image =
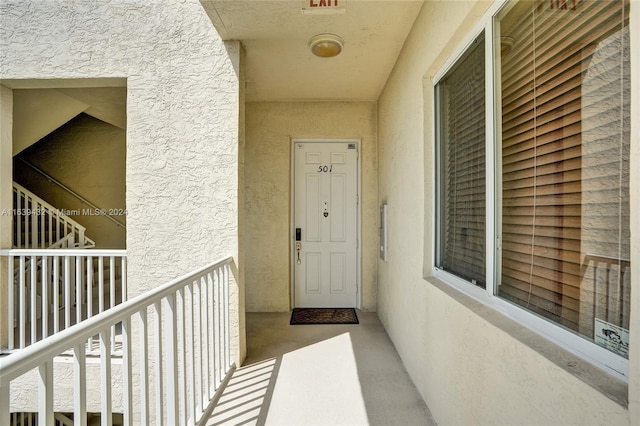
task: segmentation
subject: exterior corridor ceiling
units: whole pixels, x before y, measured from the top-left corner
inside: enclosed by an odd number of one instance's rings
[[[302,7],[312,2],[317,5],[321,0],[278,0],[272,1],[238,0],[200,0],[215,27],[224,40],[240,40],[246,48],[246,101],[355,100],[377,100],[401,50],[405,40],[422,5],[422,1],[412,0],[340,0],[340,6],[346,8],[345,13],[331,14],[302,14]],[[311,53],[308,44],[310,37],[320,33],[330,33],[338,35],[344,40],[344,49],[340,55],[334,58],[318,58]]]

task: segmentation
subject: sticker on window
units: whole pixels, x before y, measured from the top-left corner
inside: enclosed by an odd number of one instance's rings
[[[629,343],[629,331],[623,328],[596,318],[594,324],[594,337],[595,343],[615,353],[628,359]]]

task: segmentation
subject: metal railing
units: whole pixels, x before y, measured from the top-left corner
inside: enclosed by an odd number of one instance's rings
[[[15,159],[21,162],[45,178],[48,182],[57,186],[67,193],[95,211],[107,211],[99,207],[77,193],[56,179],[28,161],[16,155]],[[100,217],[103,217],[111,221],[121,228],[126,229],[126,225],[110,214],[100,214]]]
[[[38,394],[37,407],[39,424],[51,425],[54,421],[54,393],[60,379],[69,381],[68,377],[58,378],[54,373],[54,359],[69,350],[73,352],[73,423],[84,426],[87,421],[87,366],[85,349],[87,342],[95,336],[99,336],[100,356],[100,415],[102,424],[111,424],[114,403],[112,388],[112,355],[108,349],[113,327],[121,327],[122,335],[121,367],[122,371],[122,411],[124,424],[198,424],[206,420],[223,384],[235,368],[232,362],[230,349],[231,329],[229,314],[230,289],[232,258],[228,257],[208,265],[59,332],[25,348],[0,359],[0,424],[10,424],[12,392],[21,393],[11,382],[36,369]],[[136,403],[132,403],[135,391]],[[94,389],[98,383],[91,383]]]
[[[85,228],[58,209],[20,185],[13,182],[13,203],[14,209],[12,213],[13,221],[13,248],[56,248],[56,243],[66,238],[65,244],[67,247],[84,248],[95,247],[95,242],[85,236]],[[72,236],[72,241],[68,241],[69,236]]]
[[[14,249],[0,251],[0,255],[8,257],[9,273],[8,282],[13,284],[8,287],[7,331],[8,337],[8,351],[23,348],[117,305],[127,299],[126,266],[126,250],[38,249]]]

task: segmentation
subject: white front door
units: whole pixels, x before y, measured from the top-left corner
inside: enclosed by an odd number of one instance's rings
[[[357,219],[358,189],[357,177],[358,163],[358,144],[351,142],[294,142],[294,248],[293,252],[295,307],[357,307],[357,248],[358,228]]]

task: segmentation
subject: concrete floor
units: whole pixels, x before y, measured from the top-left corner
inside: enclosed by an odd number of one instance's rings
[[[289,325],[290,313],[247,313],[247,358],[244,365],[235,372],[206,425],[386,425],[435,425],[433,418],[409,377],[397,353],[376,314],[358,311],[360,325]]]

